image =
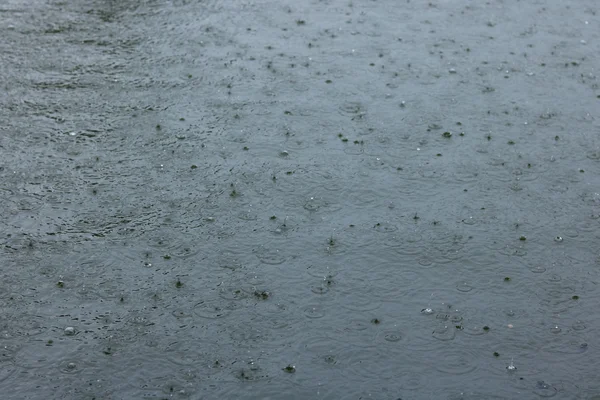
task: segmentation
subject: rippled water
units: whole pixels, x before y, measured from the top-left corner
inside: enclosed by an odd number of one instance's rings
[[[262,399],[502,399],[527,398],[587,399],[600,396],[597,305],[600,298],[600,237],[599,10],[594,1],[478,2],[360,1],[86,0],[5,0],[0,6],[0,119],[0,212],[1,302],[0,329],[0,391],[6,399],[218,399],[235,398]]]

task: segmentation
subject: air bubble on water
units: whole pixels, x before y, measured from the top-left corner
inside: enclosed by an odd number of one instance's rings
[[[66,327],[64,331],[65,335],[70,336],[74,335],[75,333],[75,328],[73,327]]]
[[[559,333],[561,332],[561,328],[557,325],[555,325],[551,328],[551,332],[557,334],[555,333]]]
[[[553,239],[557,242],[562,242],[563,240],[564,239],[560,236],[557,236]]]

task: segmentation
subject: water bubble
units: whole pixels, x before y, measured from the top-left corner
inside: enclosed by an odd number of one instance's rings
[[[561,332],[562,329],[557,325],[554,325],[551,329],[551,333],[552,333],[556,334]]]
[[[563,240],[564,239],[560,236],[557,236],[554,238],[555,242],[562,242]]]
[[[69,374],[74,374],[72,373],[80,372],[80,370],[75,362],[71,361],[69,361],[61,363],[60,368],[61,372]]]
[[[74,327],[66,327],[64,331],[65,335],[70,336],[76,335],[75,334],[76,332]]]

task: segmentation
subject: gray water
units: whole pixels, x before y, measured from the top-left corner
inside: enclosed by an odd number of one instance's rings
[[[0,5],[0,269],[0,398],[5,399],[534,399],[600,399],[599,319],[600,245],[599,7],[593,0],[418,1],[132,0],[4,0]]]

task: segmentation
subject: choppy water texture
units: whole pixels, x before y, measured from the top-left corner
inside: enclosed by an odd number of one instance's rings
[[[0,333],[0,391],[2,399],[536,399],[589,399],[599,397],[600,207],[599,7],[596,1],[439,1],[109,0],[4,0],[0,6],[0,214],[1,298]]]

